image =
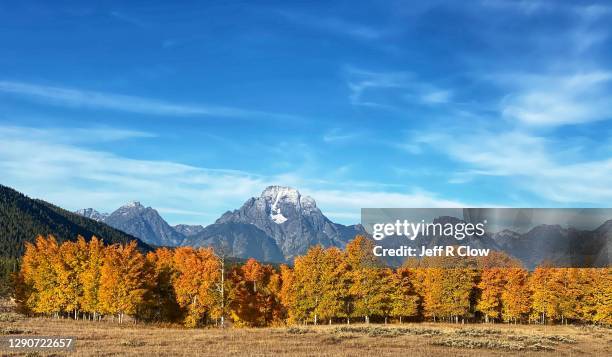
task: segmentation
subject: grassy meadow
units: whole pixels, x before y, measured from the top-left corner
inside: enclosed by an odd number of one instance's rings
[[[76,350],[68,355],[85,356],[109,356],[122,355],[145,356],[314,356],[353,356],[357,355],[392,356],[404,355],[421,356],[513,356],[518,354],[528,356],[612,356],[612,329],[591,326],[479,324],[459,325],[438,323],[330,325],[265,328],[216,328],[190,329],[177,325],[159,325],[126,323],[75,321],[70,319],[28,318],[7,309],[6,305],[0,315],[0,335],[54,335],[73,336],[77,338]],[[42,352],[25,352],[17,355],[44,356]]]

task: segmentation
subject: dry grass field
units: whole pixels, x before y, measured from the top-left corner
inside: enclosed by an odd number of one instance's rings
[[[371,355],[379,357],[404,355],[419,356],[546,356],[612,356],[612,330],[598,327],[521,325],[460,325],[425,323],[394,325],[344,325],[247,329],[225,328],[186,329],[178,326],[159,326],[126,323],[122,325],[109,322],[95,322],[40,318],[27,318],[5,309],[0,314],[0,335],[60,335],[77,337],[76,350],[68,355],[83,356],[112,356],[119,355],[152,356],[339,356]],[[19,355],[42,356],[42,353],[30,352]],[[7,355],[7,351],[0,351],[3,355]]]

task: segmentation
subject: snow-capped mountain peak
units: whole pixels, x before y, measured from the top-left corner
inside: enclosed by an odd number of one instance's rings
[[[118,208],[117,210],[110,214],[110,216],[116,215],[119,214],[126,216],[138,215],[141,214],[146,211],[153,210],[149,207],[150,208],[146,208],[138,201],[131,201]]]
[[[122,206],[121,208],[144,208],[144,206],[138,201],[131,201]]]
[[[83,209],[80,209],[74,212],[77,214],[94,220],[99,222],[103,222],[109,215],[108,213],[101,213],[96,210],[92,208],[87,208]]]
[[[317,210],[316,203],[314,199],[308,196],[304,196],[297,190],[291,187],[279,186],[268,186],[262,193],[260,197],[261,201],[265,202],[264,206],[269,205],[270,209],[269,216],[272,221],[277,224],[282,224],[288,220],[287,215],[282,213],[282,208],[288,205],[294,208],[295,211],[309,214]]]
[[[227,212],[216,221],[216,225],[239,224],[249,224],[255,226],[268,236],[274,239],[286,259],[290,260],[294,256],[304,253],[311,245],[333,246],[344,247],[350,236],[351,240],[360,229],[335,224],[325,217],[316,205],[315,200],[308,196],[304,196],[294,188],[282,186],[269,186],[262,192],[260,196],[249,199],[240,209]]]
[[[279,208],[279,204],[282,203],[282,205],[289,204],[295,207],[299,211],[304,211],[309,213],[317,208],[315,200],[309,196],[304,196],[296,189],[284,186],[269,186],[261,194],[260,198],[268,204],[269,204],[271,209],[270,216],[276,223],[282,223],[286,220]]]
[[[268,186],[262,193],[260,197],[266,199],[267,202],[274,201],[278,202],[278,200],[282,199],[285,201],[297,204],[299,201],[301,194],[295,189],[290,187],[280,186]]]

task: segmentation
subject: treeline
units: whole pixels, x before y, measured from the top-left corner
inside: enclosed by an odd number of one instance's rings
[[[11,282],[13,274],[17,271],[18,267],[18,259],[14,258],[10,258],[0,257],[0,298],[6,297],[11,294],[12,286]]]
[[[431,258],[409,261],[397,270],[382,266],[372,253],[372,241],[358,236],[345,249],[312,247],[305,256],[296,258],[293,267],[284,265],[277,269],[250,259],[246,263],[230,265],[210,248],[183,247],[172,249],[162,248],[144,255],[137,248],[135,243],[106,245],[94,236],[88,243],[81,236],[74,242],[59,243],[52,237],[38,237],[34,244],[27,243],[20,271],[17,276],[15,295],[22,308],[32,314],[99,320],[111,319],[123,322],[126,316],[146,321],[181,322],[190,327],[231,322],[239,326],[265,326],[287,324],[307,324],[363,322],[416,321],[543,323],[581,323],[612,324],[612,268],[589,269],[537,267],[531,274],[516,261],[500,253],[477,259],[455,258]]]

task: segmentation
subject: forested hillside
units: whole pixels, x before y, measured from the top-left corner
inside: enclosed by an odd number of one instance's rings
[[[88,240],[94,235],[102,239],[107,243],[125,243],[138,239],[104,224],[78,215],[38,199],[32,199],[8,187],[0,185],[0,257],[7,258],[17,258],[24,254],[24,242],[33,242],[37,235],[53,235],[60,241],[76,239],[79,234]],[[146,250],[149,246],[138,240],[139,247]]]

